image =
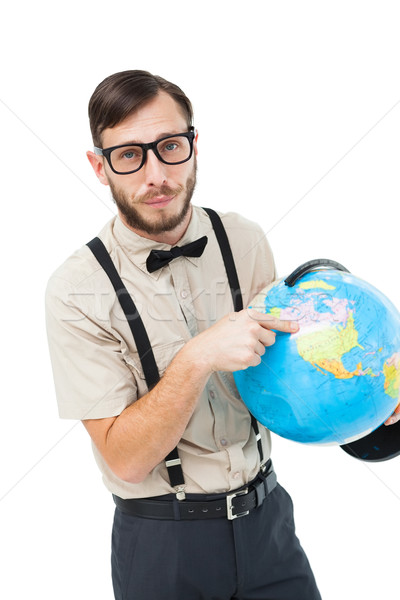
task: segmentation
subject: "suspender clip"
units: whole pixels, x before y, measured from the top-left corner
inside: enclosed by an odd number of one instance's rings
[[[185,488],[187,487],[184,485],[180,485],[175,487],[176,493],[176,497],[178,501],[182,501],[186,499]]]

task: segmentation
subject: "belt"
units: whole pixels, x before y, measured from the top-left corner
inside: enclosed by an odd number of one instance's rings
[[[209,495],[203,500],[188,500],[178,501],[175,497],[168,500],[159,500],[149,498],[143,499],[123,499],[117,496],[113,495],[114,502],[121,511],[128,514],[140,517],[167,520],[188,520],[222,518],[233,520],[247,515],[254,509],[262,504],[267,496],[273,491],[277,484],[277,479],[270,460],[268,462],[264,473],[260,472],[256,479],[248,485],[222,497],[218,494],[218,499],[214,499]]]

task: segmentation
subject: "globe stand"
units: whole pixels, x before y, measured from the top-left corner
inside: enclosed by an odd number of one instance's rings
[[[354,442],[340,446],[344,451],[355,458],[365,461],[374,462],[385,461],[400,455],[400,420],[396,423],[388,426],[382,425],[368,435]],[[350,272],[343,265],[329,259],[314,259],[303,264],[290,274],[285,280],[285,284],[291,287],[302,277],[308,272],[325,268],[332,268],[346,272]]]
[[[329,269],[329,268],[350,273],[346,267],[335,261],[328,259],[315,259],[307,262],[301,265],[296,269],[285,279],[284,283],[289,287],[293,287],[298,280],[309,272],[322,269]]]

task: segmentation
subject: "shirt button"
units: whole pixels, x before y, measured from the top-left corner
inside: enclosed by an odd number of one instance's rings
[[[185,299],[188,297],[188,291],[186,290],[182,290],[181,292],[181,296],[184,300]]]
[[[239,472],[238,472],[234,472],[233,475],[233,479],[237,480],[238,478],[239,480],[240,474]]]
[[[222,446],[227,446],[228,442],[226,439],[222,439],[221,438],[220,443]]]
[[[214,399],[215,397],[215,392],[212,390],[210,390],[209,394],[210,398]]]

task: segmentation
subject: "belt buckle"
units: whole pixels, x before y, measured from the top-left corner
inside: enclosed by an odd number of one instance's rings
[[[226,499],[227,507],[227,519],[230,520],[234,520],[240,517],[242,517],[248,515],[250,511],[244,511],[240,513],[238,513],[234,515],[233,512],[233,508],[234,508],[232,504],[233,499],[239,496],[246,495],[248,494],[249,490],[247,487],[246,488],[242,490],[232,494],[227,495]]]

